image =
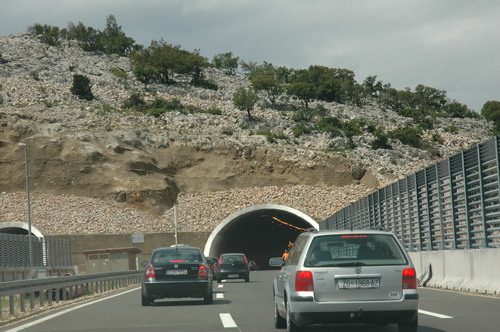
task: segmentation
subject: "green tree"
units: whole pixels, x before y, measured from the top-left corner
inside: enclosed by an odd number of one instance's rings
[[[152,63],[151,55],[148,49],[143,49],[141,50],[133,51],[130,56],[130,60],[133,73],[138,80],[143,83],[145,88],[147,88],[147,85],[157,77],[157,70]]]
[[[469,109],[467,106],[456,101],[452,101],[454,102],[447,103],[443,108],[443,112],[447,115],[451,117],[462,118],[478,118],[479,114]]]
[[[191,82],[196,84],[204,81],[203,70],[208,67],[208,60],[204,57],[200,55],[200,50],[196,49],[193,53],[185,50],[179,50],[178,57],[178,61],[174,68],[175,72],[182,74],[186,74],[191,76]]]
[[[313,84],[305,82],[294,82],[286,87],[287,94],[303,102],[305,108],[308,108],[309,103],[316,99],[317,92],[315,87]]]
[[[258,96],[254,89],[250,88],[246,89],[241,87],[233,94],[233,103],[235,107],[242,111],[246,111],[248,116],[249,121],[252,121],[251,111],[252,111],[258,101]]]
[[[40,36],[42,42],[52,46],[59,46],[61,42],[60,39],[60,31],[59,27],[55,26],[47,25],[42,25],[37,23],[32,26],[28,27],[28,32]]]
[[[481,115],[486,119],[491,121],[498,122],[500,121],[500,101],[487,101],[483,106],[481,110]]]
[[[88,52],[102,51],[102,46],[100,42],[99,35],[100,31],[91,27],[87,27],[81,22],[75,25],[75,24],[69,21],[67,29],[64,30],[64,35],[66,39],[71,40],[76,40],[79,44],[82,49]]]
[[[114,15],[109,15],[106,19],[106,26],[104,30],[100,33],[100,40],[103,50],[107,54],[115,54],[122,55],[129,54],[135,42],[132,38],[126,36],[126,35],[118,24]]]
[[[212,64],[215,68],[219,69],[224,70],[226,74],[231,75],[235,75],[237,71],[239,64],[240,59],[237,57],[233,56],[232,52],[228,52],[226,53],[221,53],[214,56],[212,60]]]
[[[92,100],[95,98],[91,90],[91,87],[89,78],[83,75],[78,74],[74,74],[76,75],[73,75],[73,84],[70,90],[73,94],[77,96],[81,99],[88,100]]]
[[[282,83],[278,77],[279,74],[277,70],[272,64],[264,62],[262,66],[257,67],[254,71],[250,79],[252,85],[256,91],[262,91],[266,93],[267,97],[274,109],[277,98],[284,93],[285,89]]]
[[[169,44],[165,42],[161,39],[160,41],[152,41],[149,50],[150,57],[151,61],[151,65],[155,68],[155,72],[156,76],[155,79],[161,83],[169,84],[173,83],[173,76],[175,72],[178,67],[179,61],[181,54],[179,45],[175,45]]]
[[[496,136],[500,134],[500,101],[487,101],[483,106],[481,110],[481,115],[486,119],[494,122],[495,127],[493,132]]]

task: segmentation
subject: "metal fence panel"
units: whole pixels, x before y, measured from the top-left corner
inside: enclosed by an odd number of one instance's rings
[[[70,241],[65,239],[45,237],[43,238],[31,237],[33,258],[33,266],[71,266],[71,250]],[[0,267],[22,267],[31,266],[29,255],[29,243],[30,237],[22,235],[0,233]]]
[[[500,247],[500,183],[499,136],[480,144],[419,171],[379,190],[348,206],[329,217],[321,225],[321,229],[378,228],[382,227],[395,233],[409,251],[479,248],[493,248]]]

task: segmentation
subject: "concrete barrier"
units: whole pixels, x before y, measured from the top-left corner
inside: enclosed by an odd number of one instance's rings
[[[482,293],[487,294],[500,294],[500,254],[500,248],[490,248],[486,249],[452,250],[436,251],[414,252],[409,253],[416,268],[418,278],[422,281],[428,279],[426,286],[439,288]]]

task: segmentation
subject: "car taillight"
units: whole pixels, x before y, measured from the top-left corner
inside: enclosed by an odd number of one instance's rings
[[[145,277],[148,279],[154,279],[156,278],[154,268],[155,267],[151,266],[147,268]]]
[[[415,269],[411,268],[407,269],[404,269],[402,273],[402,288],[405,289],[416,289],[417,287],[417,281]]]
[[[244,256],[245,269],[246,267],[247,269],[249,265],[248,260],[246,256]]]
[[[222,257],[221,255],[218,261],[218,268],[221,269],[222,261]]]
[[[295,290],[298,291],[313,291],[314,289],[313,279],[312,276],[312,272],[308,271],[298,271],[296,272],[295,285]]]
[[[207,277],[208,275],[207,269],[205,265],[199,265],[198,276],[200,278]]]

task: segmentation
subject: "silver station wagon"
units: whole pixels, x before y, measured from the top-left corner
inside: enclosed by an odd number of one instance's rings
[[[314,230],[300,234],[295,242],[286,261],[277,257],[270,260],[270,265],[276,267],[281,265],[281,269],[275,277],[273,287],[275,306],[275,327],[286,328],[290,331],[299,331],[301,327],[314,324],[363,323],[382,325],[397,323],[400,331],[418,331],[418,295],[416,272],[411,260],[393,233],[379,230],[321,231]]]

